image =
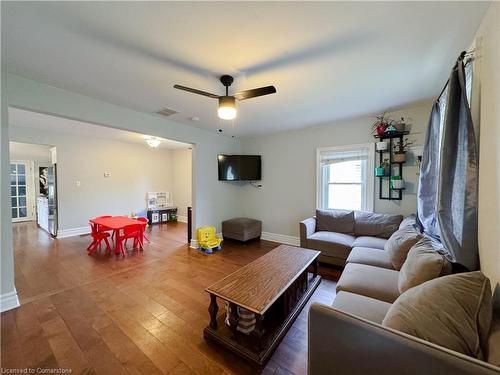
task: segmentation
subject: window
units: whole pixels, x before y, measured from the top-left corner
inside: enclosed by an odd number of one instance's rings
[[[372,143],[360,145],[323,148],[317,149],[317,207],[323,209],[338,209],[361,210],[373,211],[373,193],[374,189],[373,176],[374,154]]]

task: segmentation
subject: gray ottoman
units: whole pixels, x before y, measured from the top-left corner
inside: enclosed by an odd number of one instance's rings
[[[241,241],[247,241],[251,239],[257,238],[261,236],[262,226],[261,221],[253,219],[247,218],[236,218],[228,220],[222,222],[222,234],[224,238],[235,239]]]

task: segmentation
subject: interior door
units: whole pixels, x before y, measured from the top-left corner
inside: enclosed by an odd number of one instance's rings
[[[12,161],[10,165],[10,182],[11,194],[12,216],[12,221],[15,222],[34,220],[35,216],[34,204],[33,173],[33,162],[27,161]]]

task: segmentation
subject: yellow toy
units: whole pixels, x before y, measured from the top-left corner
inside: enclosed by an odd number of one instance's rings
[[[211,253],[215,250],[220,250],[221,246],[222,239],[216,236],[215,227],[213,226],[205,226],[197,229],[197,238],[199,247],[207,253]]]

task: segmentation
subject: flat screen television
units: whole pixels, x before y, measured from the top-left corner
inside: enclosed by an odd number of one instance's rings
[[[218,155],[218,179],[221,181],[252,181],[261,180],[261,155],[222,155]]]

